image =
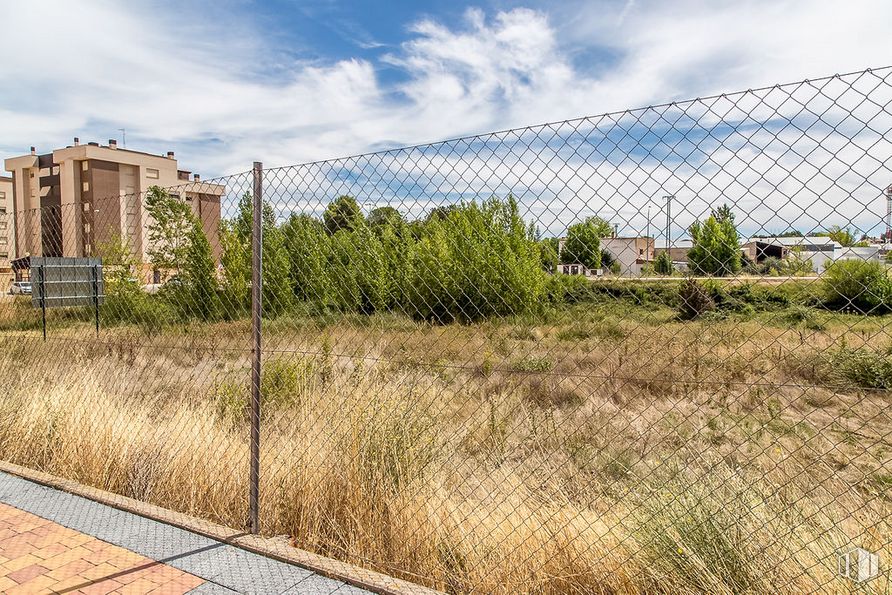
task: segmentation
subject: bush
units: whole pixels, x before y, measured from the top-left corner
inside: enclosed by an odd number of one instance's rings
[[[590,298],[592,293],[591,288],[592,282],[580,275],[573,275],[555,274],[550,276],[546,279],[544,292],[546,300],[550,305],[556,305],[565,303],[572,304],[583,302]]]
[[[857,260],[841,260],[833,263],[826,269],[823,281],[824,304],[829,307],[840,309],[853,308],[861,313],[879,314],[888,312],[892,307],[892,283],[885,267],[882,263]]]
[[[515,361],[511,365],[512,371],[538,373],[551,371],[554,365],[552,361],[547,358],[529,357]]]
[[[654,272],[661,275],[672,275],[674,271],[674,266],[670,255],[668,251],[664,249],[656,258],[654,262]]]
[[[148,295],[140,290],[134,290],[109,293],[101,307],[100,311],[101,325],[110,326],[118,324],[134,324],[143,332],[148,335],[154,335],[160,333],[165,327],[178,319],[176,311],[165,299]]]
[[[876,389],[887,389],[892,388],[892,357],[887,353],[883,353],[867,349],[852,349],[843,348],[830,355],[829,362],[832,375],[861,388]]]
[[[681,284],[678,291],[680,303],[679,304],[679,314],[681,318],[686,320],[696,318],[706,313],[716,309],[716,304],[709,290],[702,284],[692,277],[687,277]]]
[[[542,271],[539,247],[519,214],[516,201],[510,196],[507,202],[492,198],[480,205],[474,202],[463,204],[426,224],[424,235],[408,249],[405,290],[408,313],[421,318],[445,322],[456,320],[476,320],[492,316],[518,314],[534,310],[545,296],[546,274]]]

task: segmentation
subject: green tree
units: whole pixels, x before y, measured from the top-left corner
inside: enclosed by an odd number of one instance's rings
[[[815,234],[819,236],[828,237],[833,241],[837,242],[845,247],[855,246],[857,242],[855,235],[847,228],[843,228],[837,225],[835,225],[830,227],[827,231]]]
[[[357,201],[352,196],[342,195],[337,198],[328,205],[323,215],[323,219],[326,230],[330,235],[334,235],[338,231],[343,229],[350,230],[354,229],[360,225],[364,219]]]
[[[223,266],[223,296],[221,300],[223,314],[229,319],[236,319],[247,314],[250,309],[250,290],[252,279],[251,273],[252,259],[250,248],[236,230],[235,222],[223,220],[220,227],[220,241],[222,249],[221,261]]]
[[[188,313],[206,321],[215,319],[220,310],[220,306],[215,266],[211,246],[200,222],[195,216],[190,216],[191,224],[186,237],[188,246],[181,271],[184,283],[183,287],[187,293],[189,299],[182,305],[188,307]]]
[[[370,212],[367,220],[368,224],[371,228],[376,229],[388,226],[396,230],[401,230],[406,223],[399,211],[395,208],[390,206],[385,206],[374,209]]]
[[[560,264],[560,259],[558,254],[559,242],[559,238],[545,238],[538,241],[540,252],[540,258],[543,270],[550,273],[556,272],[558,264]]]
[[[598,216],[588,217],[585,223],[593,227],[594,231],[598,236],[600,238],[606,238],[611,237],[614,233],[614,228],[610,222]]]
[[[163,273],[173,270],[179,272],[183,266],[189,248],[187,238],[193,224],[191,209],[186,203],[158,186],[153,186],[148,189],[145,201],[146,210],[150,218],[148,229],[149,248],[147,252],[152,265]]]
[[[594,217],[588,219],[584,222],[572,225],[568,229],[566,240],[560,254],[562,264],[581,264],[590,269],[597,269],[601,267],[602,259],[602,252],[600,248],[600,241],[604,234],[604,220]]]
[[[330,239],[322,223],[309,215],[299,214],[292,214],[288,221],[282,228],[285,246],[289,257],[290,278],[295,298],[302,302],[313,304],[323,309],[333,305],[332,289],[333,283],[330,273],[329,261],[330,255]]]
[[[97,253],[103,260],[103,274],[106,285],[106,295],[112,295],[141,291],[139,280],[134,276],[139,266],[139,262],[130,247],[119,234],[117,234],[105,242],[100,243],[97,247]]]
[[[539,247],[532,230],[524,223],[513,195],[506,200],[490,199],[480,204],[473,202],[457,205],[442,217],[433,218],[427,223],[424,235],[410,246],[407,260],[404,309],[411,315],[443,322],[453,320],[476,320],[494,315],[520,314],[536,308],[545,297],[545,279]]]
[[[251,193],[245,193],[240,200],[236,218],[221,225],[221,241],[223,248],[224,284],[228,305],[233,313],[238,313],[251,304],[250,286],[252,275],[253,198]],[[290,280],[290,261],[282,232],[276,225],[274,210],[264,201],[261,221],[263,261],[262,277],[263,297],[263,311],[265,316],[276,316],[289,308],[293,301],[292,284]]]
[[[711,215],[703,222],[694,222],[689,230],[694,244],[688,253],[688,259],[693,274],[723,276],[734,274],[740,271],[742,267],[738,233],[733,221],[733,216],[729,217],[718,213],[722,218],[721,222],[715,215]]]
[[[735,215],[730,207],[727,203],[723,203],[722,205],[712,210],[711,215],[720,223],[729,222],[733,224],[735,221]]]
[[[654,261],[654,272],[661,275],[672,275],[674,271],[674,266],[668,250],[663,250],[656,258]]]

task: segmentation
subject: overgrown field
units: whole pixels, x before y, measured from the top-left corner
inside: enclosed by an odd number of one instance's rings
[[[888,316],[845,315],[756,287],[712,294],[713,308],[685,321],[669,290],[632,284],[586,289],[559,307],[520,318],[501,318],[470,324],[435,325],[393,314],[282,315],[265,324],[264,416],[262,422],[262,525],[267,534],[287,534],[300,547],[452,592],[547,593],[763,593],[848,592],[851,584],[837,576],[836,552],[857,545],[892,560],[892,344]],[[0,347],[0,455],[3,459],[233,526],[244,526],[247,508],[248,430],[245,409],[251,372],[247,321],[156,325],[120,324],[92,337],[88,320],[55,318],[46,344],[19,315],[8,314]],[[886,573],[864,588],[883,593],[892,586]]]

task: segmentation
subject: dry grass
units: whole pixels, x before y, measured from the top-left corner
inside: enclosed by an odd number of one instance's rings
[[[265,533],[289,535],[301,547],[454,592],[537,593],[755,593],[848,592],[848,585],[835,576],[837,549],[857,544],[892,560],[892,409],[888,392],[823,386],[818,354],[844,341],[852,349],[886,340],[883,322],[828,320],[827,330],[816,331],[765,321],[674,322],[666,311],[589,312],[554,321],[430,327],[396,319],[316,325],[310,321],[279,320],[269,325],[262,445],[262,520]],[[83,328],[69,328],[45,344],[26,334],[1,341],[0,458],[237,527],[246,521],[247,430],[243,414],[249,375],[246,326],[236,322],[145,337],[126,329],[107,331],[102,344],[91,343]],[[879,592],[890,587],[887,574],[869,585]]]

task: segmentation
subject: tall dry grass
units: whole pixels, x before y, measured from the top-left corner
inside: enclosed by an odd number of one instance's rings
[[[453,592],[530,593],[763,593],[846,592],[850,586],[836,575],[836,551],[855,544],[891,556],[892,481],[889,394],[821,386],[804,353],[818,357],[848,333],[847,344],[871,344],[875,330],[814,333],[806,342],[800,332],[752,322],[630,324],[627,318],[596,317],[555,325],[500,325],[420,327],[411,323],[381,327],[293,325],[270,328],[262,433],[262,531],[288,535],[301,547]],[[244,409],[250,369],[241,326],[220,325],[146,339],[120,331],[110,331],[103,343],[6,338],[0,346],[0,455],[3,459],[236,527],[246,519],[248,448]],[[870,588],[890,588],[887,574]]]

